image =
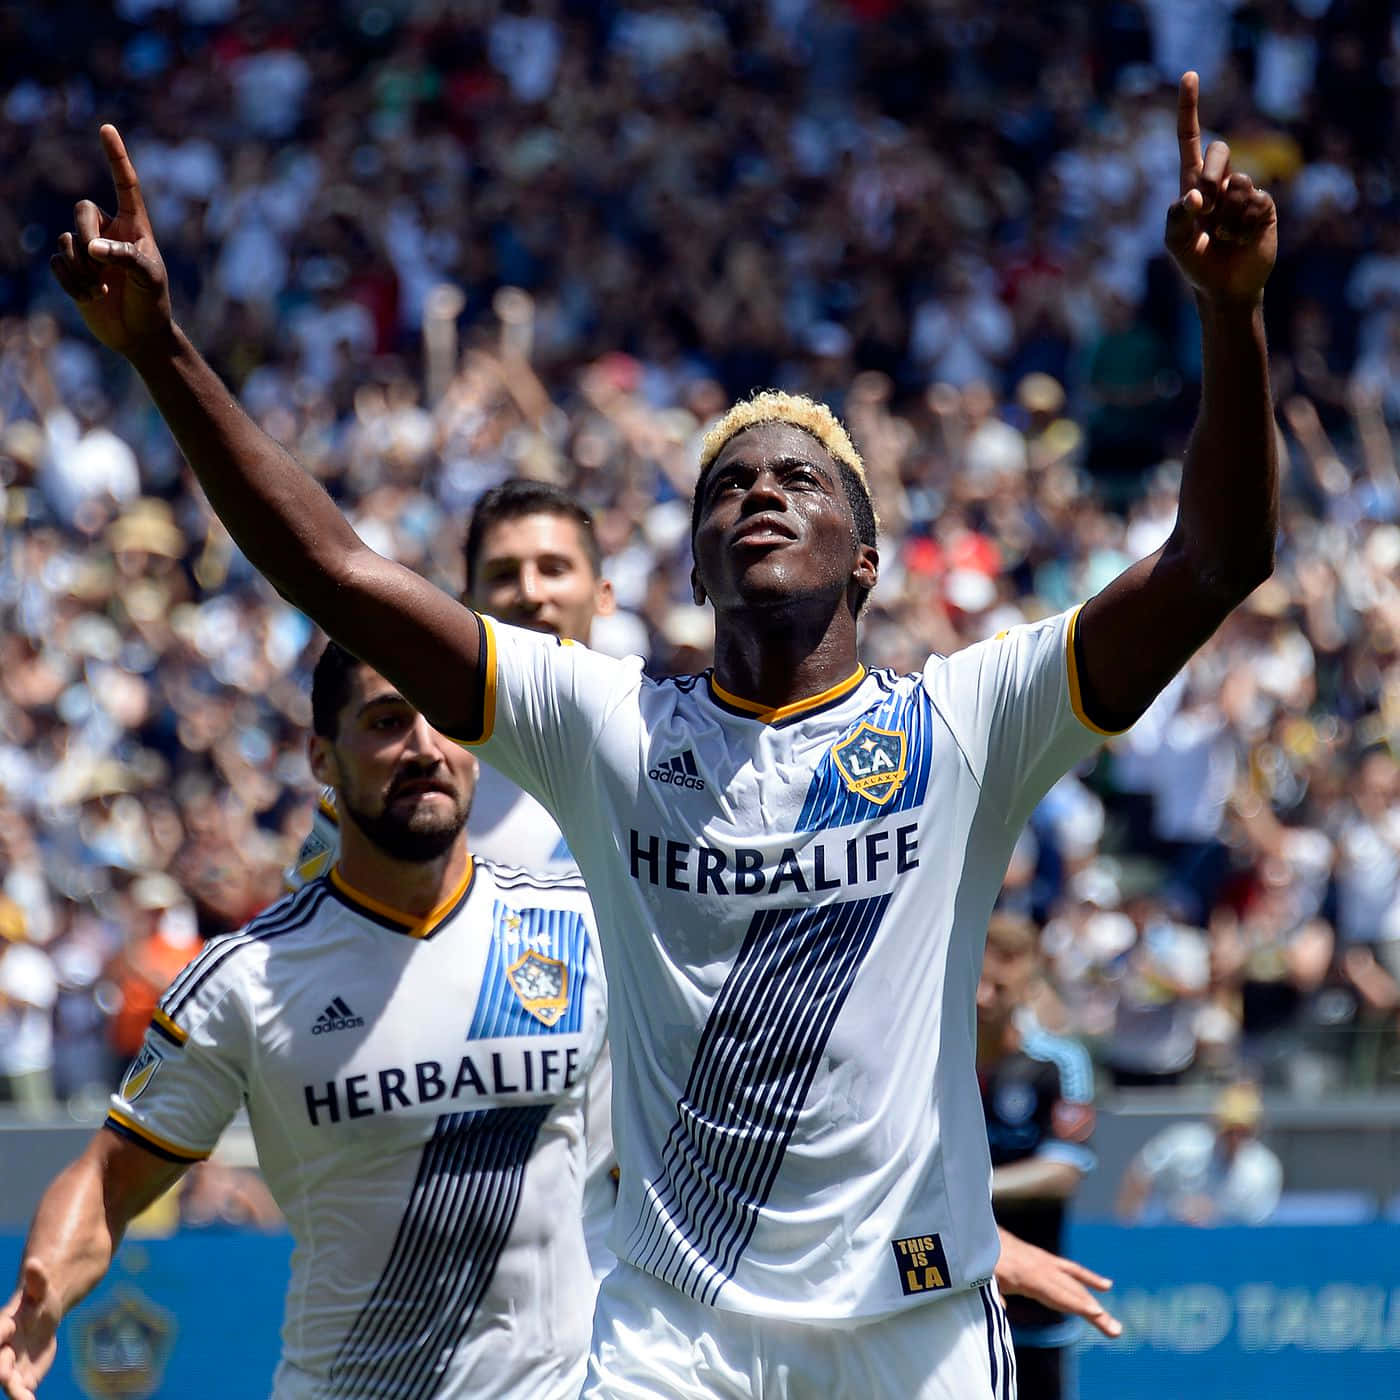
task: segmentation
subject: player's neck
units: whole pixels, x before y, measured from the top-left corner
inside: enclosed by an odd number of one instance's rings
[[[403,861],[390,856],[371,842],[348,821],[341,828],[342,843],[337,868],[341,879],[357,893],[404,914],[422,918],[439,908],[461,884],[469,869],[470,858],[465,835],[460,835],[443,855],[428,861]]]
[[[732,694],[774,709],[812,698],[848,679],[858,669],[855,620],[844,606],[834,615],[814,620],[785,611],[716,618],[714,675],[718,685]]]

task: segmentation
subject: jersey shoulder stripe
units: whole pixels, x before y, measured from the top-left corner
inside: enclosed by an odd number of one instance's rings
[[[327,887],[324,881],[317,880],[294,895],[285,897],[239,931],[213,940],[204,949],[173,982],[158,1004],[158,1016],[179,1031],[176,1023],[180,1013],[209,978],[245,947],[301,929],[310,921],[327,897]]]
[[[1077,1041],[1034,1027],[1022,1031],[1022,1051],[1030,1058],[1053,1063],[1059,1071],[1062,1098],[1091,1103],[1093,1096],[1093,1072],[1089,1055]]]

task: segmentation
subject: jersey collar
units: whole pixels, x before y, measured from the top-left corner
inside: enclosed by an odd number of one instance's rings
[[[783,706],[771,708],[728,692],[717,681],[712,670],[705,673],[712,700],[723,710],[772,725],[781,725],[796,719],[808,717],[839,702],[852,692],[866,676],[866,668],[859,664],[854,672],[838,683],[815,695]]]
[[[459,910],[469,896],[474,883],[476,868],[475,859],[468,853],[466,869],[459,884],[440,904],[425,916],[419,917],[394,908],[356,889],[345,881],[337,864],[329,871],[328,884],[333,895],[353,911],[386,929],[420,939],[429,938]]]

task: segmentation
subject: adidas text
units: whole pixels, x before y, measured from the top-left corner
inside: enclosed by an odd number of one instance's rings
[[[692,750],[686,750],[681,754],[664,761],[648,770],[648,777],[661,784],[677,786],[692,790],[703,791],[707,785],[699,775]]]
[[[313,1035],[328,1033],[334,1031],[363,1027],[364,1023],[363,1018],[356,1015],[342,998],[337,996],[323,1011],[310,1029]]]

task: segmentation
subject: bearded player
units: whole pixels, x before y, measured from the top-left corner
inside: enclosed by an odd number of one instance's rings
[[[606,1031],[606,997],[586,893],[579,878],[543,880],[474,858],[464,831],[479,768],[474,756],[433,730],[390,683],[332,642],[314,669],[310,762],[341,810],[341,852],[333,868],[232,935],[212,941],[164,993],[145,1040],[88,1149],[44,1194],[25,1248],[19,1292],[0,1316],[0,1393],[27,1400],[52,1363],[57,1322],[104,1276],[127,1222],[211,1150],[238,1109],[246,1104],[262,1171],[295,1240],[275,1400],[446,1400],[488,1394],[507,1400],[573,1400],[584,1377],[595,1284],[583,1227],[585,1092]]]

